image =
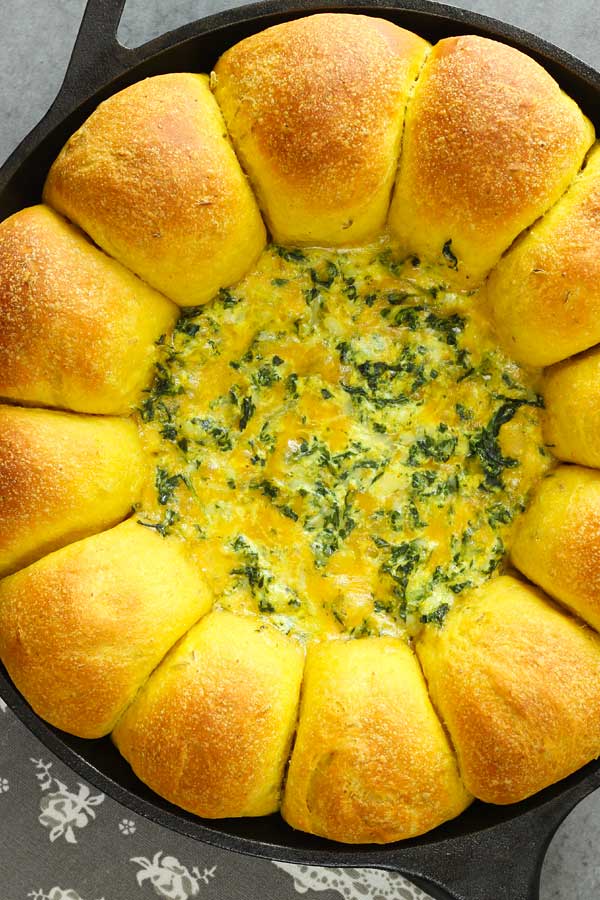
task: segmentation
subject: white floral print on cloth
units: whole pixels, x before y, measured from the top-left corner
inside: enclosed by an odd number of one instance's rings
[[[295,890],[301,894],[310,891],[336,891],[346,900],[399,900],[432,900],[428,895],[404,879],[401,875],[374,869],[349,869],[315,867],[290,864],[275,861],[274,865],[283,870],[293,877]]]
[[[190,870],[175,857],[169,855],[165,856],[163,851],[157,851],[151,860],[145,857],[135,857],[130,860],[142,867],[135,876],[140,887],[149,882],[158,896],[172,900],[191,900],[199,895],[202,883],[209,884],[210,880],[215,877],[216,867],[206,868],[202,872],[195,866]]]
[[[121,833],[126,836],[133,835],[136,831],[136,824],[132,819],[124,818],[118,823],[118,828]]]
[[[40,801],[40,814],[38,818],[40,824],[49,829],[49,838],[52,843],[62,836],[69,843],[77,843],[76,829],[82,829],[92,820],[96,818],[95,808],[106,799],[103,793],[93,795],[88,786],[80,782],[78,792],[72,791],[61,781],[49,773],[53,764],[31,758],[36,767],[36,777],[42,791],[46,792]]]
[[[32,891],[26,896],[32,900],[84,900],[74,889],[63,889],[55,885],[48,893],[41,889]],[[104,900],[104,898],[98,898],[98,900]]]
[[[0,713],[4,713],[6,712],[8,707],[7,706],[6,702],[0,697]]]
[[[0,794],[2,794],[8,792],[10,787],[8,779],[4,777],[0,777]]]

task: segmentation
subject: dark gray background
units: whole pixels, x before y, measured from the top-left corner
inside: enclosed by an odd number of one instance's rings
[[[265,862],[250,860],[204,847],[136,819],[134,834],[124,836],[118,825],[132,816],[107,798],[97,808],[97,819],[77,831],[77,844],[70,844],[63,835],[51,842],[48,828],[39,823],[41,797],[31,757],[54,760],[7,711],[0,710],[0,900],[131,900],[135,897],[164,896],[147,880],[141,885],[136,882],[136,866],[129,857],[150,857],[159,850],[174,856],[189,869],[217,866],[215,877],[200,883],[198,895],[226,900],[293,900],[298,897],[290,875]],[[44,114],[59,88],[86,0],[0,0],[0,163]],[[560,829],[549,850],[543,874],[541,900],[597,900],[600,896],[600,791],[579,806]],[[461,6],[500,18],[535,32],[600,69],[600,7],[597,0],[542,0],[462,0]],[[133,47],[163,32],[210,13],[240,5],[232,0],[128,0],[118,35],[123,43]],[[356,875],[356,892],[340,883],[336,889],[303,894],[308,900],[391,896],[411,898],[412,894],[398,881],[383,888],[376,876]],[[76,779],[55,760],[52,772],[74,790]]]

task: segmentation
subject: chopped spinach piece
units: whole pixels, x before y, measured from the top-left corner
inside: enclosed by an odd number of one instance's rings
[[[158,497],[158,502],[163,506],[172,501],[174,493],[182,478],[181,474],[171,474],[166,470],[161,467],[157,467],[155,477],[155,485]]]
[[[226,427],[210,417],[194,417],[190,420],[192,424],[200,426],[203,431],[213,439],[218,449],[223,452],[230,451],[234,445],[229,431]]]
[[[166,537],[171,531],[172,526],[178,521],[179,515],[172,509],[167,509],[164,517],[161,522],[156,523],[148,522],[138,519],[137,523],[143,526],[154,530],[163,537]]]
[[[458,441],[458,437],[452,434],[441,424],[435,433],[426,433],[416,439],[409,449],[407,464],[412,467],[417,467],[431,461],[440,462],[447,462],[455,452]]]
[[[178,333],[182,333],[190,337],[195,337],[200,329],[200,325],[194,322],[189,317],[180,317],[176,324],[175,329]]]
[[[152,393],[156,396],[174,396],[183,393],[183,386],[175,384],[174,375],[161,363],[157,363],[155,379],[152,389]]]
[[[252,376],[252,381],[256,387],[270,387],[282,379],[273,364],[266,364],[259,367],[259,368]]]
[[[315,285],[328,289],[330,288],[338,274],[337,266],[330,260],[326,260],[321,271],[312,268],[309,270],[311,279]]]
[[[515,398],[506,401],[497,408],[488,423],[470,436],[469,441],[469,453],[471,457],[477,458],[481,465],[485,476],[483,487],[489,490],[497,489],[502,487],[502,473],[507,468],[512,468],[518,465],[518,460],[510,457],[504,457],[500,448],[499,437],[501,427],[512,419],[520,407],[524,405],[539,405],[539,400],[532,401],[519,398]]]
[[[241,302],[241,298],[234,296],[230,290],[226,288],[221,288],[217,296],[217,300],[221,303],[224,309],[229,309],[235,306]]]
[[[255,405],[250,397],[247,396],[243,398],[241,407],[242,413],[239,422],[239,432],[244,431],[248,424],[256,409]]]
[[[421,615],[420,619],[421,623],[427,624],[432,623],[439,626],[442,625],[450,609],[450,605],[447,603],[441,603],[435,610]]]
[[[448,239],[444,244],[442,250],[442,254],[444,258],[448,263],[449,267],[456,270],[458,266],[458,260],[452,250],[452,239]]]
[[[303,251],[298,248],[288,248],[278,245],[274,245],[273,249],[276,254],[288,262],[305,262],[307,258]]]

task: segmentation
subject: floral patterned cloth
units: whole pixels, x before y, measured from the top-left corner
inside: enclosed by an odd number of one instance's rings
[[[284,864],[248,858],[193,841],[147,821],[80,780],[26,729],[0,698],[0,900],[141,900],[159,897],[174,900],[299,900],[299,894],[310,900],[428,900],[427,896],[400,876],[376,870],[332,869]]]

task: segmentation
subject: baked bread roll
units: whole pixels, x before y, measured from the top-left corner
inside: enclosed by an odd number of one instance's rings
[[[518,361],[531,366],[547,366],[588,348],[600,341],[600,256],[598,249],[600,238],[600,146],[596,146],[590,154],[586,166],[563,197],[509,252],[491,275],[488,284],[488,294],[498,334],[508,353]]]
[[[553,455],[563,460],[600,469],[600,348],[594,348],[588,351],[549,368],[545,374],[543,386],[545,409],[544,437]]]
[[[504,44],[473,35],[443,39],[433,49],[425,65],[408,108],[398,177],[389,219],[390,229],[406,251],[447,267],[447,280],[461,287],[478,286],[516,236],[556,202],[576,174],[593,139],[593,127],[550,75],[528,56]]]
[[[215,67],[214,88],[237,152],[251,180],[274,239],[280,243],[346,245],[373,237],[384,225],[398,157],[407,98],[430,46],[421,38],[380,18],[338,14],[318,14],[273,26],[238,43],[222,56]]]
[[[538,590],[509,576],[501,576],[469,593],[452,607],[442,628],[429,627],[416,647],[434,704],[445,725],[458,755],[460,771],[468,790],[485,802],[504,804],[516,802],[563,778],[600,754],[600,637],[547,602]]]
[[[114,525],[127,516],[140,496],[146,463],[134,422],[113,418],[84,417],[65,413],[0,405],[0,493],[2,514],[0,518],[0,576],[6,575],[63,546]]]
[[[596,629],[600,631],[600,567],[598,563],[600,550],[600,472],[575,466],[561,466],[542,481],[526,512],[519,518],[511,553],[512,562],[525,575],[553,597],[570,608]]]
[[[107,734],[170,647],[210,608],[212,598],[177,540],[165,539],[131,519],[110,530],[65,547],[0,582],[0,656],[12,680],[38,714],[53,725],[80,737],[95,738]]]
[[[50,170],[44,191],[44,200],[83,228],[99,246],[181,306],[204,304],[222,288],[238,281],[255,262],[265,243],[265,230],[253,196],[225,133],[225,126],[205,75],[177,73],[158,76],[136,83],[106,100],[68,141]]]
[[[143,388],[149,383],[156,356],[155,341],[172,327],[177,315],[176,307],[96,248],[75,228],[46,206],[35,206],[18,212],[0,225],[0,396],[35,405],[60,407],[81,412],[115,415],[127,414],[132,406],[140,401]]]
[[[283,816],[292,827],[347,843],[382,843],[416,836],[461,813],[471,800],[459,778],[455,756],[431,705],[421,671],[414,655],[402,640],[382,637],[348,641],[335,641],[309,646],[298,731],[289,769],[282,808]]]
[[[112,739],[138,776],[161,796],[194,813],[209,818],[264,815],[278,810],[282,779],[295,724],[304,657],[299,645],[257,618],[238,616],[225,612],[214,612],[191,630],[157,669],[116,727]]]

